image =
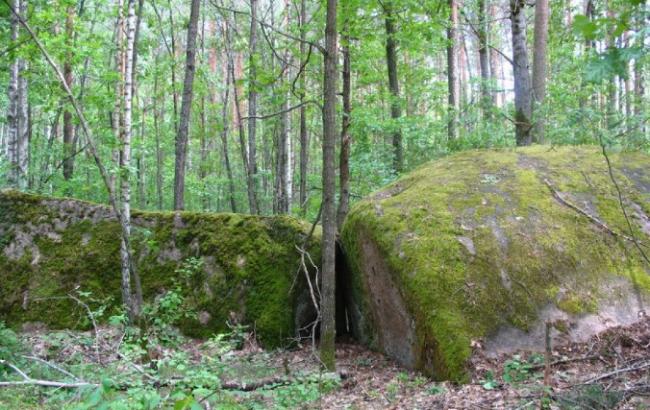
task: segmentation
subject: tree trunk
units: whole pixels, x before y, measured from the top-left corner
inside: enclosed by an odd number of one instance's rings
[[[350,47],[349,24],[346,18],[343,29],[343,34],[341,48],[343,56],[343,64],[342,79],[343,87],[342,91],[343,107],[343,112],[341,128],[341,141],[339,165],[340,193],[339,204],[337,214],[337,226],[340,231],[349,209],[350,183],[350,171],[349,167],[350,147],[351,143],[350,138],[349,129],[351,121],[351,68]]]
[[[306,216],[307,204],[307,179],[309,152],[309,137],[307,127],[307,113],[305,105],[301,105],[300,110],[300,170],[299,193],[299,198],[302,216]],[[306,57],[306,46],[305,42],[306,36],[306,0],[300,0],[300,57],[303,64]],[[300,75],[300,103],[304,104],[305,100],[306,86],[306,72],[303,71]]]
[[[458,6],[456,0],[449,0],[450,14],[449,26],[447,29],[447,69],[448,91],[448,140],[452,141],[458,138],[457,120],[460,107],[459,95],[460,91],[460,87],[458,75],[458,37],[457,33],[458,21]]]
[[[644,84],[643,59],[638,57],[634,62],[634,113],[636,120],[640,122],[639,134],[644,136],[646,127],[642,117],[645,113],[644,108],[644,102],[645,88]],[[645,43],[644,30],[646,28],[644,11],[646,5],[640,4],[637,16],[637,45],[642,48]]]
[[[20,178],[18,150],[19,146],[19,114],[18,110],[19,102],[19,79],[21,72],[22,63],[20,58],[16,58],[10,66],[9,84],[7,90],[7,98],[8,102],[7,113],[7,155],[9,160],[8,181],[8,185],[12,187],[18,187]],[[19,33],[19,25],[17,16],[11,14],[11,40],[12,44],[17,44]],[[14,0],[13,6],[16,11],[20,13],[21,5],[20,0]]]
[[[198,28],[198,23],[199,11],[201,0],[192,0],[190,18],[188,29],[186,48],[186,64],[179,127],[176,139],[175,164],[174,193],[174,210],[183,210],[185,206],[184,196],[185,184],[185,176],[187,156],[187,149],[193,91],[193,84],[195,69],[196,40]]]
[[[248,167],[247,167],[249,190],[249,205],[251,214],[258,214],[259,212],[256,195],[256,178],[257,172],[256,149],[256,126],[257,106],[257,72],[256,67],[257,61],[257,0],[251,0],[250,4],[251,8],[251,17],[249,39],[249,81],[248,104]]]
[[[533,132],[533,138],[535,142],[540,143],[544,142],[545,121],[542,107],[546,92],[546,73],[549,11],[549,5],[548,0],[536,0],[535,7],[534,45],[533,60],[532,85],[532,91],[535,104],[535,122]]]
[[[132,320],[138,316],[142,305],[142,293],[140,281],[135,271],[135,267],[132,263],[131,252],[129,241],[131,226],[131,206],[130,202],[131,198],[130,178],[132,127],[133,75],[133,62],[136,20],[135,9],[135,0],[128,0],[126,52],[124,78],[124,129],[122,134],[120,158],[121,204],[121,215],[124,232],[121,242],[120,251],[122,262],[122,286],[123,298],[131,304],[129,308]],[[131,293],[131,275],[135,283],[135,300],[133,300]]]
[[[403,142],[400,124],[401,111],[399,85],[397,67],[397,45],[395,37],[396,34],[395,19],[392,2],[386,1],[383,6],[385,19],[386,41],[386,59],[389,84],[389,88],[391,95],[391,115],[393,132],[392,133],[393,157],[393,168],[395,172],[399,174],[403,169]]]
[[[322,221],[323,232],[322,237],[322,284],[320,358],[326,369],[330,371],[335,370],[335,334],[336,330],[335,315],[335,255],[336,221],[335,193],[336,185],[335,177],[336,113],[337,75],[337,0],[327,0],[325,36],[324,69],[323,91],[324,95],[323,116],[323,188]]]
[[[123,0],[116,0],[117,13],[116,32],[115,38],[116,44],[115,65],[118,76],[115,85],[115,92],[114,105],[111,120],[113,134],[116,141],[120,141],[122,137],[122,129],[123,125],[122,116],[123,111],[122,108],[124,91],[124,87],[123,83],[124,79],[125,62],[124,35],[125,31],[124,26],[124,5]],[[113,149],[112,154],[113,163],[119,166],[120,159],[118,149]],[[116,192],[116,175],[111,174],[110,181],[112,187]]]
[[[63,126],[63,175],[65,180],[69,180],[73,177],[75,144],[74,129],[72,118],[72,112],[66,108],[63,114],[64,125]],[[72,66],[73,54],[74,18],[75,8],[71,4],[67,9],[66,24],[66,46],[68,49],[66,53],[66,57],[63,68],[63,73],[68,87],[72,90],[73,77]]]
[[[531,132],[532,98],[527,48],[526,35],[525,0],[511,0],[510,5],[512,29],[513,68],[515,99],[515,120],[516,142],[519,146],[531,144]]]
[[[478,5],[478,28],[477,32],[480,73],[481,73],[481,105],[484,117],[487,118],[490,116],[491,104],[489,55],[487,34],[488,30],[487,23],[487,16],[486,0],[479,0]]]
[[[163,210],[163,176],[162,172],[163,164],[163,155],[161,143],[161,138],[160,123],[164,123],[164,109],[158,107],[158,100],[165,101],[164,93],[161,97],[158,94],[158,57],[155,61],[154,87],[153,91],[154,95],[153,101],[155,142],[156,158],[156,184],[157,206],[158,210]]]
[[[230,163],[228,148],[228,136],[229,132],[228,117],[228,110],[229,90],[230,74],[227,70],[223,99],[222,104],[222,127],[221,136],[223,157],[228,179],[230,199],[231,211],[236,213],[237,211],[235,196],[235,191],[234,180]]]
[[[502,85],[500,81],[501,65],[501,56],[496,52],[488,47],[490,70],[490,74],[491,82],[494,87],[491,93],[492,99],[492,104],[497,107],[502,107],[502,93],[501,91]],[[488,25],[488,32],[489,36],[488,40],[488,44],[494,47],[500,46],[494,42],[500,36],[492,34],[492,26],[497,18],[497,5],[491,1],[488,9],[489,13]]]

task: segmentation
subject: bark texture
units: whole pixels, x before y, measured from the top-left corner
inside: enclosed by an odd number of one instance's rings
[[[399,122],[401,115],[400,92],[397,68],[397,43],[395,37],[396,33],[395,18],[392,2],[388,1],[383,4],[385,21],[386,39],[386,59],[390,93],[391,95],[391,118],[393,122],[392,126],[393,164],[393,168],[396,173],[400,173],[403,169],[403,141],[401,129]]]
[[[460,108],[460,86],[458,74],[458,35],[457,31],[458,23],[458,5],[456,0],[449,0],[450,16],[449,21],[449,25],[447,29],[447,69],[448,91],[448,139],[451,141],[455,140],[458,136],[457,124],[458,112]]]
[[[323,112],[323,189],[322,222],[323,229],[322,244],[322,264],[321,323],[320,358],[324,366],[332,372],[335,368],[335,334],[336,330],[335,315],[335,291],[336,281],[335,258],[336,222],[335,191],[336,187],[335,174],[336,114],[337,74],[337,0],[327,0],[325,36],[324,67],[324,86],[323,91],[324,97]]]
[[[174,190],[174,210],[183,210],[185,206],[184,200],[185,180],[185,176],[187,157],[187,149],[191,109],[193,93],[193,85],[195,70],[196,42],[200,4],[201,0],[192,0],[186,47],[186,54],[185,75],[181,107],[181,112],[178,131],[176,138]]]
[[[535,5],[534,40],[532,83],[532,91],[535,104],[535,113],[533,135],[534,142],[540,143],[544,141],[545,123],[542,106],[546,92],[546,76],[547,54],[549,14],[549,4],[548,0],[536,0]]]
[[[531,86],[526,35],[526,18],[524,9],[525,5],[525,0],[511,0],[510,5],[512,32],[513,63],[513,69],[515,100],[515,134],[517,146],[530,145],[532,141],[531,134],[532,100]]]

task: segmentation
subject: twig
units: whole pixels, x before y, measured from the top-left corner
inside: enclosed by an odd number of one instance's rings
[[[650,361],[645,362],[640,362],[643,364],[638,365],[634,365],[626,368],[620,369],[615,370],[601,375],[580,383],[582,385],[587,384],[591,384],[596,382],[610,377],[619,375],[624,373],[636,371],[645,369],[650,367]]]
[[[36,361],[41,363],[62,373],[76,380],[79,380],[79,378],[66,370],[52,363],[40,358],[33,356],[22,355],[22,357],[27,359]]]
[[[607,153],[605,145],[602,138],[602,136],[599,132],[599,140],[601,147],[602,153],[606,161],[609,176],[617,192],[617,195],[620,207],[624,216],[629,230],[629,234],[631,235],[631,239],[634,244],[647,264],[650,265],[650,260],[644,251],[641,247],[640,244],[635,235],[624,204],[623,199],[622,193],[619,185],[613,173],[613,171],[609,157]]]
[[[615,231],[610,228],[602,221],[576,205],[563,198],[557,190],[553,186],[549,180],[545,178],[544,181],[554,196],[559,202],[575,211],[589,219],[593,223],[613,236],[620,237],[629,241],[634,241],[634,239],[628,236],[621,233]]]

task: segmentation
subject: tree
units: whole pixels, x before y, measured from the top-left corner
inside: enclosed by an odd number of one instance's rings
[[[335,258],[336,222],[335,191],[336,187],[335,174],[336,115],[337,75],[337,0],[327,0],[325,35],[323,95],[324,104],[322,112],[323,134],[323,171],[322,180],[323,188],[322,221],[323,230],[322,239],[322,279],[321,304],[320,308],[321,320],[320,358],[324,366],[329,370],[335,370],[335,334],[336,330],[335,315],[335,293],[336,281]]]
[[[349,129],[351,122],[351,70],[350,47],[349,23],[346,12],[346,19],[344,23],[341,45],[341,49],[343,57],[342,81],[343,85],[342,92],[343,108],[343,112],[341,124],[341,140],[339,166],[340,193],[339,198],[339,204],[337,212],[337,226],[340,231],[346,216],[349,210],[350,192],[350,149],[351,141]]]
[[[64,125],[63,126],[63,143],[64,147],[63,154],[63,175],[66,180],[70,180],[73,176],[74,164],[75,139],[74,132],[74,127],[72,119],[72,113],[67,107],[63,114]],[[73,56],[74,18],[75,11],[74,6],[69,5],[66,10],[66,43],[67,53],[63,68],[64,77],[69,88],[72,88],[73,78],[72,64]]]
[[[392,133],[393,155],[393,168],[396,173],[400,173],[403,169],[403,143],[401,129],[399,123],[401,115],[401,107],[399,99],[399,84],[397,68],[397,51],[395,19],[393,7],[391,1],[385,1],[383,5],[386,35],[386,60],[389,84],[389,88],[391,96],[391,118],[393,121],[392,127],[394,127]]]
[[[489,116],[491,100],[490,95],[490,71],[489,60],[488,37],[487,9],[485,0],[478,0],[478,26],[477,31],[479,58],[481,78],[481,105],[485,117]]]
[[[199,11],[201,0],[192,0],[191,5],[190,19],[188,27],[186,49],[186,60],[185,75],[182,98],[180,120],[176,140],[175,174],[174,183],[174,210],[183,210],[185,206],[184,197],[188,138],[193,92],[193,83],[195,71],[196,40],[198,28],[198,23]]]
[[[515,101],[515,135],[517,145],[530,145],[532,141],[531,135],[532,97],[527,47],[526,32],[526,18],[524,10],[525,4],[525,0],[510,0],[510,16],[512,29],[513,69]]]
[[[532,85],[532,90],[536,112],[533,133],[534,140],[539,143],[544,140],[544,120],[541,106],[544,100],[546,92],[546,71],[549,10],[548,0],[536,0],[535,5],[534,39],[533,60]]]
[[[449,0],[450,15],[449,20],[449,24],[447,30],[447,71],[448,93],[448,121],[447,128],[449,141],[453,141],[458,137],[457,122],[458,114],[460,107],[460,86],[458,74],[458,36],[457,32],[458,22],[458,6],[456,0]]]
[[[257,93],[257,72],[256,68],[257,50],[257,0],[251,0],[250,4],[251,16],[249,36],[249,82],[248,105],[248,150],[247,183],[250,213],[255,214],[259,214],[256,192],[256,182],[255,180],[257,172],[256,147]]]
[[[9,163],[8,184],[16,188],[25,189],[27,185],[28,155],[28,123],[27,100],[27,80],[24,75],[26,67],[26,61],[20,57],[16,57],[10,66],[9,84],[7,91],[8,102],[7,117],[7,147]],[[19,21],[21,17],[26,15],[27,0],[14,0],[13,8],[21,15],[11,14],[11,37],[12,43],[17,44],[20,31]]]
[[[305,103],[306,83],[306,73],[304,68],[300,74],[300,131],[300,162],[299,199],[302,215],[306,215],[307,203],[307,178],[309,155],[309,137],[307,127],[307,108]],[[306,65],[307,52],[306,47],[306,29],[307,19],[306,0],[300,0],[300,17],[299,21],[300,27],[300,44],[299,46],[301,62]]]

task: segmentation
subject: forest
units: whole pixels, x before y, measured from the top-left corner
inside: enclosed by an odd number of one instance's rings
[[[609,409],[650,407],[650,323],[645,307],[650,301],[650,155],[649,96],[650,12],[644,0],[109,0],[0,0],[0,297],[0,409],[431,408]]]

